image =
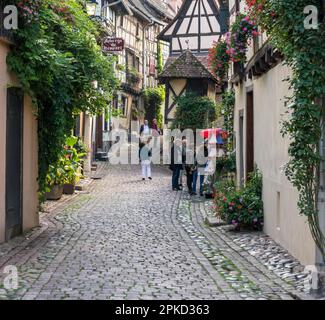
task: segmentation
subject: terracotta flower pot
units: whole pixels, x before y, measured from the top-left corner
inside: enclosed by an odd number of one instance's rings
[[[55,185],[51,187],[51,191],[47,193],[46,194],[46,199],[49,200],[58,200],[62,197],[63,193],[63,185]]]
[[[70,195],[74,194],[75,190],[75,184],[65,184],[63,189],[63,193],[69,195]]]

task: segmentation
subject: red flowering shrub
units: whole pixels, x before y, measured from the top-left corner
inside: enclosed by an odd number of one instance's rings
[[[209,50],[209,57],[208,55],[209,63],[210,67],[213,73],[219,81],[220,82],[225,78],[229,69],[229,56],[227,53],[227,46],[226,41],[222,40],[216,43],[215,43],[213,47]]]

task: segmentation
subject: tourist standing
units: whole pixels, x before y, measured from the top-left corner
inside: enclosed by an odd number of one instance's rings
[[[177,191],[181,190],[180,186],[179,188],[179,183],[180,173],[183,165],[182,164],[182,144],[180,140],[176,139],[173,144],[172,148],[171,149],[171,163],[170,167],[173,173],[172,176],[172,190]]]
[[[142,172],[142,179],[143,181],[147,179],[152,180],[151,162],[152,154],[152,149],[150,145],[152,139],[153,138],[149,137],[146,142],[144,146],[141,148],[140,153],[140,157]]]
[[[141,125],[140,130],[140,135],[142,136],[146,136],[150,135],[150,128],[148,120],[146,120],[145,119],[144,124]]]
[[[157,119],[153,119],[153,123],[151,129],[152,129],[153,135],[161,135],[161,131],[159,127],[158,128],[158,124]]]
[[[198,177],[200,183],[199,188],[200,196],[203,196],[204,188],[205,170],[207,162],[208,154],[208,147],[206,143],[204,145],[197,148],[196,156],[195,157],[196,169],[193,173],[193,187],[192,189],[194,194],[196,194],[197,188],[197,183]]]
[[[185,169],[186,159],[187,141],[186,137],[183,137],[181,143],[181,149],[182,165],[180,170],[179,181],[179,187],[182,188],[183,188],[183,176],[186,171]]]
[[[186,156],[185,165],[186,176],[188,191],[190,195],[196,195],[196,194],[193,189],[193,182],[194,174],[197,170],[196,171],[195,156],[194,150],[193,150],[190,148],[188,148],[186,152]]]

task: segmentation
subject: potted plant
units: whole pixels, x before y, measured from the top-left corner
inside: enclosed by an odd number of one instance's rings
[[[75,186],[76,184],[82,176],[82,166],[83,160],[86,154],[85,152],[78,153],[79,147],[78,142],[78,138],[73,136],[67,137],[66,143],[63,154],[64,161],[63,166],[65,173],[65,180],[63,192],[66,194],[73,194],[75,190]]]
[[[63,191],[63,186],[66,180],[66,171],[65,171],[63,166],[64,160],[65,159],[61,157],[58,162],[54,165],[50,165],[49,168],[46,178],[47,186],[46,199],[49,200],[58,200],[62,197]]]

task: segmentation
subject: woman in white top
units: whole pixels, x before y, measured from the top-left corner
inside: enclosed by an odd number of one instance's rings
[[[153,137],[149,137],[147,140],[146,144],[141,148],[140,153],[140,158],[142,170],[142,180],[146,180],[147,179],[152,180],[151,163],[152,153],[152,149],[150,145],[152,138]]]

